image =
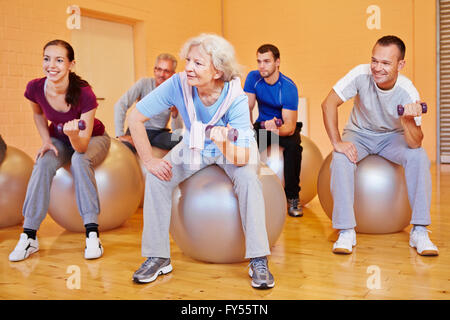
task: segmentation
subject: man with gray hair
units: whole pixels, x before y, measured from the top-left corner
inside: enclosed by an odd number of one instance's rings
[[[142,78],[135,83],[117,102],[114,107],[115,117],[115,132],[117,137],[136,154],[136,150],[128,128],[124,133],[124,127],[127,111],[134,103],[140,100],[169,78],[175,73],[177,62],[176,58],[172,55],[167,53],[161,53],[156,59],[154,69],[154,77],[150,77]],[[183,127],[182,121],[178,114],[177,108],[173,106],[162,112],[145,123],[147,135],[152,145],[162,149],[169,150],[173,148],[182,138],[181,134],[177,134],[175,131]],[[172,119],[171,123],[172,133],[168,127],[170,117]]]

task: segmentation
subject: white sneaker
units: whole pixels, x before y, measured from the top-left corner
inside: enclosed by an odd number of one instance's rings
[[[20,237],[20,238],[16,246],[12,252],[10,253],[9,258],[10,261],[20,261],[25,259],[30,255],[33,253],[37,252],[39,250],[39,246],[37,237],[36,236],[36,240],[30,238],[29,239],[27,234],[21,232]]]
[[[414,227],[411,231],[410,236],[409,245],[417,250],[419,255],[428,256],[438,256],[438,249],[431,241],[428,236],[428,232],[432,232],[423,227]]]
[[[338,240],[334,243],[332,252],[337,253],[344,254],[348,254],[352,253],[352,248],[357,245],[356,244],[356,234],[354,230],[355,229],[343,229],[345,230],[340,230]]]
[[[85,253],[84,255],[85,259],[95,259],[101,257],[103,253],[103,248],[99,239],[96,232],[90,232],[88,238],[86,238],[86,242]]]

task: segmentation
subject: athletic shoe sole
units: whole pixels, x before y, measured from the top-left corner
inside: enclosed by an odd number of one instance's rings
[[[332,252],[338,254],[351,254],[353,250],[351,249],[356,246],[356,242],[357,241],[353,242],[352,247],[350,250],[346,248],[339,247],[335,248],[333,246]]]
[[[133,277],[133,281],[136,283],[149,283],[155,281],[158,276],[170,273],[173,269],[171,264],[170,264],[167,266],[163,267],[153,274],[153,276],[149,278],[143,279],[138,279],[137,277]]]
[[[302,217],[303,215],[303,213],[296,214],[292,214],[288,212],[288,215],[292,217]]]
[[[39,248],[29,247],[31,248],[30,250],[26,250],[25,256],[22,258],[17,259],[13,259],[9,258],[9,261],[14,262],[22,261],[26,259],[32,254],[39,251]]]
[[[101,257],[102,256],[104,252],[103,247],[100,247],[100,254],[92,255],[94,256],[89,256],[86,254],[86,250],[85,249],[85,253],[84,255],[85,259],[90,260],[96,259]]]
[[[413,248],[415,248],[418,254],[422,256],[437,256],[439,255],[438,251],[434,250],[424,250],[421,252],[418,251],[416,246],[410,242],[409,245]]]
[[[349,250],[345,248],[334,248],[333,251],[333,253],[340,254],[351,254],[352,252],[352,250]]]

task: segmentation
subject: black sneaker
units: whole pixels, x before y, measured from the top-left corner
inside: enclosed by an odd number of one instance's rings
[[[303,215],[302,208],[299,204],[299,198],[295,198],[293,199],[288,199],[288,214],[293,217],[302,217]]]
[[[273,288],[275,283],[273,275],[270,273],[267,262],[267,257],[259,257],[250,259],[249,270],[249,274],[252,279],[252,287],[259,289],[266,289]]]
[[[133,275],[133,281],[137,283],[149,283],[155,280],[158,276],[162,274],[166,274],[172,271],[172,267],[170,262],[170,258],[149,257]]]

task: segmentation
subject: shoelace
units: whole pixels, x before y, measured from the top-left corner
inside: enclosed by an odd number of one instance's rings
[[[415,228],[413,232],[426,233],[426,234],[428,233],[432,233],[432,231],[425,228],[417,228],[416,230]]]
[[[345,232],[340,232],[339,234],[339,238],[343,237],[341,238],[344,240],[350,240],[350,242],[353,238],[352,236],[352,232],[350,231],[343,231]]]
[[[434,246],[434,245],[430,239],[429,240],[428,233],[432,233],[432,231],[427,229],[419,228],[421,229],[416,229],[412,232],[417,233],[417,237],[423,237],[422,240],[423,241],[425,241],[426,245],[429,246]]]
[[[17,242],[19,243],[17,244],[15,249],[18,249],[23,250],[27,248],[30,243],[31,245],[31,241],[28,241],[28,239],[26,240]]]
[[[297,207],[299,202],[299,199],[289,199],[288,202],[291,206]]]
[[[154,261],[152,261],[156,258],[151,257],[144,261],[143,265],[142,263],[143,268],[144,266],[146,267],[152,264]]]
[[[147,259],[142,265],[142,267],[147,267],[147,266],[151,267],[152,265],[156,265],[157,261],[160,258],[156,257],[151,257]]]
[[[266,273],[267,272],[267,268],[266,261],[264,258],[255,258],[250,261],[249,266],[253,266],[253,269],[257,271],[262,273]]]

